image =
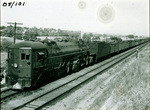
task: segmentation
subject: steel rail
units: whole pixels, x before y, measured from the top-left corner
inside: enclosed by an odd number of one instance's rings
[[[5,87],[1,88],[0,94],[1,93],[2,93],[7,91],[11,88]]]
[[[2,92],[1,93],[1,98],[0,96],[1,102],[6,99],[11,97],[19,93],[19,91],[14,91],[10,89],[8,89]]]

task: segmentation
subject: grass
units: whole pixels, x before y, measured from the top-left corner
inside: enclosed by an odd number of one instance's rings
[[[121,110],[149,110],[150,108],[150,82],[149,78],[150,68],[149,69],[150,57],[149,48],[146,48],[145,51],[140,52],[140,53],[136,59],[135,62],[129,65],[127,70],[123,72],[125,72],[125,77],[122,81],[118,88],[114,90],[114,99],[115,101],[118,100],[118,109]]]

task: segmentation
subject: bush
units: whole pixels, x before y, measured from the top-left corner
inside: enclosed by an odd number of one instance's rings
[[[7,51],[9,46],[12,45],[12,41],[11,41],[8,39],[2,39],[1,46],[1,50],[3,51]]]

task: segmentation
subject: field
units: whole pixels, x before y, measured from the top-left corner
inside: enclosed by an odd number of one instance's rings
[[[1,36],[1,40],[0,38],[1,42],[1,43],[0,47],[2,52],[5,51],[7,51],[8,46],[12,45],[13,43],[13,38],[7,37],[5,37]],[[16,44],[18,42],[22,42],[24,40],[20,40],[16,39]]]
[[[3,42],[3,39],[6,39],[10,41],[11,42],[13,42],[13,38],[7,37],[3,37],[2,35],[1,39]],[[20,42],[24,40],[20,40],[16,39],[16,42]]]

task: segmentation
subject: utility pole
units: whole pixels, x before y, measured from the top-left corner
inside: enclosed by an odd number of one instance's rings
[[[13,42],[15,45],[16,37],[16,25],[23,25],[23,23],[19,23],[13,22],[15,23],[9,22],[6,24],[14,24],[14,37]]]
[[[80,31],[80,39],[83,39],[84,32],[82,31]]]

